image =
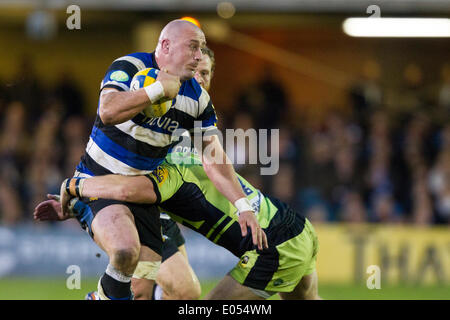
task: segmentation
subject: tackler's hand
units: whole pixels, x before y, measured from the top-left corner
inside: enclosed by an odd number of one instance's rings
[[[268,242],[267,237],[265,233],[260,226],[253,211],[246,211],[239,214],[239,222],[241,229],[242,235],[244,238],[247,234],[247,227],[251,228],[253,244],[258,246],[258,250],[262,250],[264,246],[264,248],[268,248]]]
[[[34,219],[38,221],[62,221],[68,219],[69,217],[64,216],[62,213],[58,195],[47,195],[49,200],[44,201],[38,204],[35,208],[33,214]]]

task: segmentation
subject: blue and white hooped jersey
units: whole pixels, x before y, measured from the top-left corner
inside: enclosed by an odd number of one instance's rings
[[[201,121],[201,129],[205,131],[215,128],[217,121],[216,114],[208,93],[193,79],[183,82],[170,110],[164,116],[157,118],[148,118],[141,112],[132,119],[120,124],[107,126],[102,123],[98,112],[86,149],[85,153],[76,169],[75,176],[92,176],[109,174],[140,175],[149,173],[162,163],[168,153],[179,140],[173,134],[176,129],[193,130],[195,121]],[[153,53],[134,53],[122,57],[115,60],[108,69],[99,89],[114,88],[120,91],[130,91],[130,83],[135,73],[146,68],[158,68],[155,58]]]

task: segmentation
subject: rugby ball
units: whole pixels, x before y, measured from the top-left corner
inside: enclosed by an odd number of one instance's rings
[[[130,87],[130,91],[135,91],[153,84],[156,80],[159,70],[154,68],[148,68],[140,71],[135,74],[131,82]],[[153,104],[149,103],[149,105],[144,108],[143,112],[145,116],[152,118],[160,117],[164,115],[171,108],[172,104],[172,100],[164,100],[162,99]]]

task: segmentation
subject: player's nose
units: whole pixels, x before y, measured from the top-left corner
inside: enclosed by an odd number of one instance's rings
[[[197,61],[200,61],[202,59],[202,55],[203,55],[201,50],[199,47],[198,51],[197,49],[194,55],[194,59]]]

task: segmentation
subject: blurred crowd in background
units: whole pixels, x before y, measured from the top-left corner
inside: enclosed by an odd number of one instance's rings
[[[273,78],[262,75],[260,80],[244,88],[236,96],[233,112],[219,113],[220,128],[255,128],[280,129],[279,153],[280,167],[278,175],[261,177],[258,165],[235,165],[236,170],[265,193],[273,195],[295,206],[314,222],[356,222],[407,223],[425,225],[450,223],[450,65],[442,66],[439,83],[425,83],[422,70],[415,64],[405,65],[403,83],[389,87],[383,85],[383,70],[372,60],[358,81],[348,88],[348,105],[343,108],[330,108],[319,120],[309,121],[306,115],[303,119],[293,119],[292,115],[299,106],[292,105],[282,83]],[[70,75],[62,73],[56,87],[43,87],[29,62],[23,62],[14,79],[0,79],[0,221],[1,225],[11,225],[32,220],[32,212],[37,203],[45,199],[47,193],[59,193],[60,184],[64,178],[71,176],[84,151],[95,115],[86,113],[88,106],[84,95]],[[246,157],[245,146],[236,146],[236,157]]]

